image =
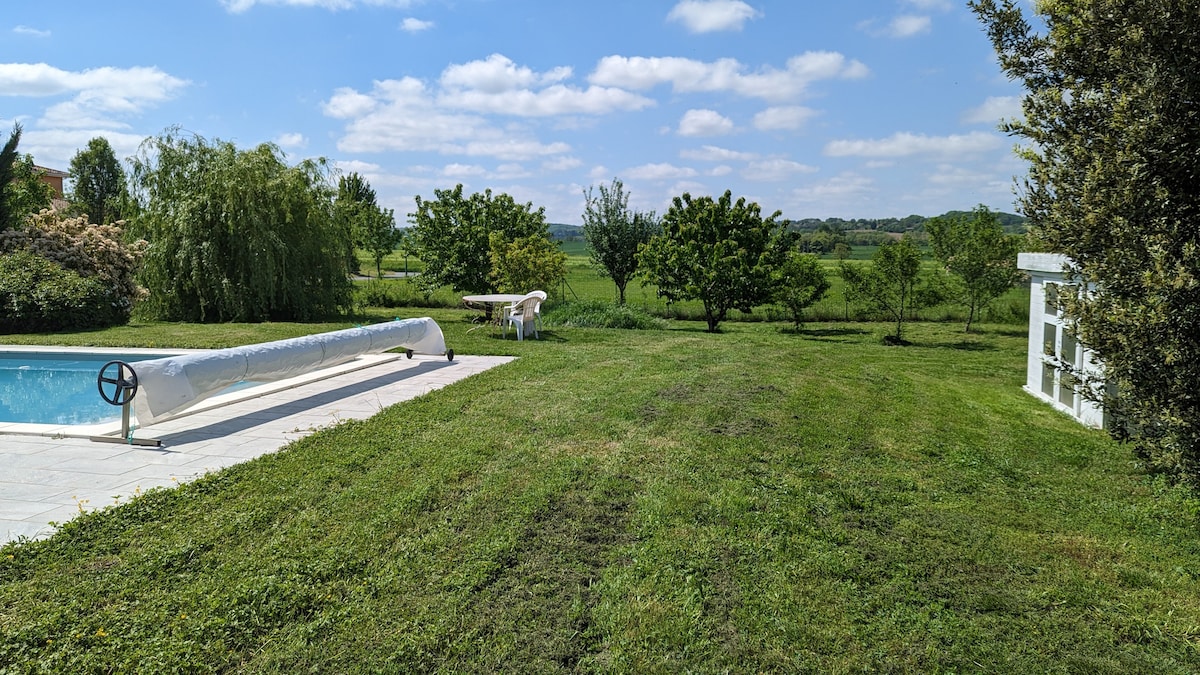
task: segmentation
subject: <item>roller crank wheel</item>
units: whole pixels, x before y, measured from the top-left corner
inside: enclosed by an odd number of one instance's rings
[[[122,406],[126,404],[136,395],[138,388],[138,381],[136,373],[129,364],[119,360],[115,360],[107,363],[101,368],[97,380],[97,384],[100,395],[107,403],[116,406]],[[110,390],[106,391],[106,385],[110,385]],[[116,372],[109,373],[110,369]]]

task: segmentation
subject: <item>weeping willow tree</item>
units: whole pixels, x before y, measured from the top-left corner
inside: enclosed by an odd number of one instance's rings
[[[133,163],[132,185],[141,207],[131,229],[149,241],[140,278],[150,295],[141,308],[149,317],[165,320],[209,322],[219,321],[312,320],[344,312],[352,302],[345,252],[350,234],[333,219],[333,185],[323,160],[307,160],[289,167],[276,145],[263,144],[249,150],[238,150],[232,143],[169,131],[145,141]]]

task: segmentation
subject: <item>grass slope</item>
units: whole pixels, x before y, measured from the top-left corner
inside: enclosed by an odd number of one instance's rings
[[[462,311],[434,313],[458,353],[514,353],[521,359],[363,420],[327,429],[268,456],[73,522],[52,539],[0,549],[0,670],[7,672],[315,671],[320,672],[798,672],[1194,672],[1200,668],[1200,599],[1196,499],[1137,474],[1126,449],[1022,394],[1025,337],[1021,331],[991,325],[984,334],[964,335],[947,325],[914,324],[909,348],[883,347],[883,327],[866,324],[816,325],[792,335],[771,324],[730,324],[717,336],[685,323],[663,332],[549,328],[542,341],[513,342],[471,327]],[[180,343],[204,342],[190,327],[176,326]]]

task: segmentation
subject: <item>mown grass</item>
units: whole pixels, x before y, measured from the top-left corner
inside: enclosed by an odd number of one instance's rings
[[[432,311],[458,353],[512,353],[519,360],[382,412],[370,420],[332,427],[260,459],[74,522],[51,539],[0,549],[0,667],[12,672],[141,672],[242,670],[252,672],[1195,672],[1200,669],[1200,600],[1196,498],[1139,474],[1127,450],[1023,394],[1024,331],[992,324],[969,336],[950,324],[914,324],[909,348],[884,347],[886,325],[819,323],[796,335],[775,324],[728,324],[715,336],[692,322],[650,331],[547,327],[543,340],[518,343],[472,327],[467,311]],[[187,345],[240,341],[245,327],[150,326],[88,334],[90,343],[143,345],[173,336]],[[29,341],[79,343],[78,335],[26,336]],[[262,326],[268,335],[306,332],[306,326]]]

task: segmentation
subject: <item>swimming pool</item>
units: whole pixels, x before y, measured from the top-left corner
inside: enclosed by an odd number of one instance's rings
[[[104,402],[97,389],[97,375],[104,364],[112,360],[121,360],[129,363],[179,354],[179,351],[64,351],[0,349],[0,423],[22,423],[64,425],[97,424],[121,419],[121,408]]]
[[[110,360],[122,360],[136,365],[138,361],[209,351],[192,349],[83,348],[8,345],[0,347],[0,439],[13,434],[90,438],[99,435],[112,435],[120,430],[121,408],[102,402],[95,381],[102,366]],[[270,382],[242,381],[178,414],[183,416],[274,393],[323,379],[363,369],[398,358],[405,358],[402,353],[386,352],[379,354],[365,354],[345,363]]]

